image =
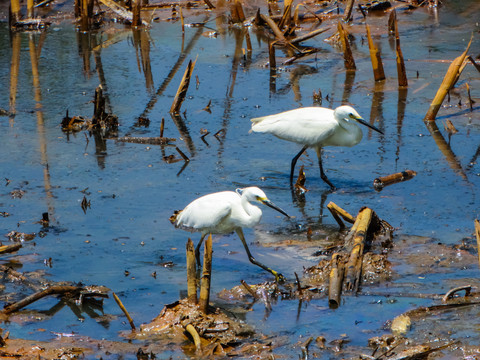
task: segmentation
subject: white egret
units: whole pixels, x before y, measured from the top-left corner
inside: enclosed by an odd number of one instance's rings
[[[170,219],[175,226],[192,232],[197,231],[201,232],[201,238],[195,250],[198,261],[200,247],[206,235],[210,233],[215,234],[227,234],[235,231],[242,242],[251,263],[256,265],[273,274],[277,281],[283,281],[284,277],[279,273],[259,262],[252,256],[245,239],[242,228],[245,227],[255,227],[261,220],[262,212],[260,208],[251,203],[256,202],[261,203],[270,207],[289,217],[289,215],[270,201],[262,190],[257,187],[248,187],[241,189],[236,189],[236,192],[230,191],[226,191],[208,194],[193,201],[182,210],[175,212]]]
[[[351,147],[359,143],[363,136],[361,128],[356,123],[362,124],[382,134],[382,131],[366,122],[358,113],[355,109],[350,106],[344,105],[338,107],[334,110],[320,107],[310,107],[300,108],[276,114],[251,119],[252,123],[251,131],[265,133],[270,133],[281,139],[291,141],[303,145],[301,151],[293,158],[291,163],[290,182],[293,182],[293,175],[295,166],[298,159],[308,147],[314,148],[317,153],[321,178],[334,190],[334,186],[328,179],[324,172],[321,157],[321,151],[324,146],[342,146]]]

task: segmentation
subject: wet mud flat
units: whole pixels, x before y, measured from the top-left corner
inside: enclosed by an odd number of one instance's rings
[[[204,2],[100,4],[86,3],[51,2],[38,6],[33,17],[23,12],[1,30],[5,51],[1,77],[10,87],[2,93],[2,138],[7,155],[1,165],[5,180],[0,200],[5,236],[2,248],[2,358],[159,358],[208,357],[400,359],[419,358],[478,358],[478,309],[478,174],[479,114],[478,29],[472,14],[480,13],[476,2],[314,2],[308,3]],[[186,238],[200,238],[173,228],[168,220],[172,212],[201,194],[252,184],[260,186],[293,216],[288,221],[265,211],[261,225],[246,234],[254,255],[286,276],[284,283],[250,264],[235,236],[213,238],[213,267],[198,279],[210,278],[209,297],[201,310],[187,291]],[[336,106],[349,102],[386,135],[377,139],[366,131],[358,151],[326,150],[326,168],[338,189],[332,192],[318,176],[315,154],[308,152],[298,160],[303,165],[295,184],[288,187],[288,164],[298,148],[248,133],[250,118],[302,106]]]

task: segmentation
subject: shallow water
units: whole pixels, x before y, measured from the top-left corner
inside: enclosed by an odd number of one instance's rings
[[[241,49],[246,47],[243,30],[215,24],[213,13],[208,26],[218,30],[218,38],[203,37],[204,28],[186,27],[183,40],[180,22],[157,22],[147,31],[116,30],[117,42],[94,52],[85,50],[107,40],[107,34],[79,34],[69,21],[53,25],[42,35],[19,33],[20,58],[14,117],[0,116],[0,138],[4,151],[0,161],[1,185],[0,210],[11,215],[0,220],[5,234],[12,230],[38,234],[16,254],[4,255],[2,261],[18,261],[19,271],[45,270],[47,279],[108,286],[119,295],[137,324],[148,322],[167,304],[178,299],[186,289],[185,262],[185,240],[190,236],[196,241],[200,236],[175,229],[168,220],[171,214],[202,194],[252,185],[260,186],[272,200],[295,218],[286,220],[266,207],[260,226],[244,231],[255,257],[291,278],[319,260],[290,248],[263,247],[260,243],[291,238],[305,240],[308,226],[333,237],[338,227],[325,207],[331,200],[353,214],[366,205],[395,227],[396,240],[408,235],[431,237],[449,246],[472,238],[474,219],[478,217],[480,169],[475,156],[480,142],[479,106],[469,111],[466,83],[478,105],[480,84],[478,72],[471,65],[467,65],[447,106],[441,109],[436,122],[444,139],[449,140],[442,123],[449,118],[460,132],[451,137],[450,151],[442,151],[422,120],[451,61],[465,50],[472,31],[476,34],[469,53],[476,56],[480,47],[477,5],[473,2],[447,2],[442,8],[398,13],[401,40],[409,81],[408,91],[397,91],[395,55],[386,28],[386,16],[368,18],[376,41],[382,52],[387,80],[379,85],[374,83],[361,15],[357,14],[354,52],[357,68],[354,76],[346,77],[341,52],[323,41],[335,28],[305,43],[322,48],[320,52],[288,66],[280,66],[272,86],[264,34],[249,27],[253,50],[251,57],[243,57]],[[326,148],[323,155],[326,172],[338,189],[331,194],[319,176],[315,153],[311,151],[298,162],[305,165],[308,190],[304,202],[294,200],[288,183],[290,160],[300,147],[264,134],[249,134],[250,118],[313,104],[313,91],[322,90],[323,106],[333,107],[350,102],[365,119],[384,131],[383,136],[365,130],[362,142],[353,148]],[[330,311],[325,300],[303,304],[298,314],[298,302],[280,300],[266,320],[262,304],[255,305],[245,319],[268,335],[288,335],[292,345],[304,336],[324,335],[330,340],[346,333],[353,345],[365,346],[368,338],[381,333],[384,322],[409,309],[431,303],[423,299],[403,298],[389,305],[380,297],[348,297],[340,309]],[[92,116],[94,90],[102,82],[110,110],[119,117],[119,136],[159,136],[161,118],[165,118],[165,136],[177,138],[176,144],[191,160],[181,172],[184,161],[167,164],[162,158],[171,154],[180,159],[174,147],[123,143],[108,138],[103,146],[87,133],[65,134],[59,125],[67,109],[71,115]],[[119,340],[119,331],[129,329],[119,308],[111,301],[105,301],[104,312],[118,317],[110,321],[96,321],[86,312],[81,319],[66,307],[48,320],[19,325],[4,324],[13,337],[48,339],[55,336],[52,331],[73,332],[98,338]],[[213,293],[238,285],[241,279],[254,284],[272,279],[269,274],[250,264],[238,239],[233,235],[214,238]],[[6,23],[0,24],[0,81],[4,85],[0,93],[0,107],[9,110],[12,43]],[[449,289],[448,279],[478,276],[478,264],[473,263],[463,272],[408,278],[423,285],[422,292],[443,293]],[[181,121],[174,121],[168,112],[188,60],[196,60],[194,77],[182,108]],[[416,178],[375,191],[372,185],[374,178],[407,169],[416,170]],[[38,63],[38,87],[31,64],[32,41],[38,43],[44,36]],[[150,43],[148,56],[142,68],[140,49],[134,46],[141,35]],[[48,309],[58,302],[47,298],[31,306],[38,310]],[[48,210],[52,226],[43,230],[37,222]],[[149,128],[134,126],[140,114],[151,119]],[[91,203],[85,214],[80,206],[84,195]],[[26,192],[21,198],[13,198],[10,193],[18,188]],[[300,350],[286,346],[283,353],[297,354]],[[226,132],[220,141],[212,135],[222,129]],[[190,22],[202,21],[206,14],[200,13]],[[47,258],[52,258],[52,268],[42,265]],[[202,111],[211,99],[211,113]],[[202,128],[211,133],[202,142]],[[171,260],[173,267],[162,266]]]

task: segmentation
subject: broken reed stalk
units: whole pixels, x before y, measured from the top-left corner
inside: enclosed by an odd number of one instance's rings
[[[195,261],[195,250],[193,242],[189,237],[186,246],[187,275],[187,291],[188,301],[193,304],[197,304],[198,301],[197,296],[196,259]]]
[[[188,64],[184,74],[181,81],[170,110],[170,114],[178,114],[180,110],[182,104],[185,98],[189,85],[192,74],[195,66],[196,60],[192,62],[191,59]]]
[[[183,33],[185,32],[185,26],[183,14],[182,7],[183,6],[179,6],[179,11],[181,23],[182,34]]]
[[[232,22],[235,23],[242,23],[245,21],[245,17],[243,9],[243,7],[240,0],[235,0],[235,1],[231,6],[231,14]]]
[[[355,70],[356,68],[355,62],[353,56],[348,39],[348,33],[343,26],[341,22],[338,22],[338,30],[341,42],[344,55],[344,60],[345,68],[348,70]]]
[[[254,298],[254,299],[258,299],[259,297],[253,289],[243,280],[240,281],[241,283],[244,287]]]
[[[339,253],[333,253],[331,261],[331,269],[329,277],[329,288],[328,292],[329,300],[329,308],[337,308],[340,304],[340,300],[342,288],[342,284],[344,275],[345,265],[342,258]]]
[[[377,190],[381,190],[386,186],[396,183],[404,181],[409,180],[416,176],[416,172],[412,170],[406,170],[401,172],[400,172],[381,177],[374,179],[373,185],[376,191]]]
[[[477,242],[477,250],[479,261],[479,267],[480,265],[480,223],[478,219],[475,219],[474,223],[475,229],[476,238]]]
[[[16,244],[6,245],[0,246],[0,254],[9,253],[14,252],[22,248],[22,244],[20,243]]]
[[[123,304],[119,297],[113,292],[112,293],[113,297],[115,301],[120,308],[123,312],[127,318],[128,321],[131,327],[132,331],[135,331],[136,329],[133,320]]]
[[[331,201],[327,206],[327,208],[330,212],[341,228],[344,228],[345,226],[343,222],[340,218],[341,217],[346,221],[350,223],[355,223],[355,218],[350,214],[346,211]]]
[[[398,81],[398,87],[408,87],[408,81],[406,73],[405,65],[402,51],[401,51],[399,35],[397,19],[395,14],[393,19],[393,23],[395,36],[396,56],[397,71]],[[395,10],[392,11],[395,12]]]
[[[343,19],[345,22],[349,22],[351,19],[352,12],[354,4],[354,0],[348,0],[345,10]]]
[[[346,290],[351,291],[356,291],[358,290],[361,274],[364,248],[368,229],[372,218],[373,212],[370,208],[363,208],[358,214],[356,220],[357,226],[355,232],[353,246],[352,250],[351,250],[349,259],[346,265],[345,286]]]
[[[272,18],[267,15],[261,14],[260,15],[261,19],[264,20],[271,29],[276,37],[277,37],[277,39],[287,44],[288,42],[283,33],[277,25],[273,20]]]
[[[291,44],[294,44],[302,42],[314,37],[315,36],[324,32],[328,31],[331,28],[321,28],[323,29],[318,29],[310,32],[304,35],[299,36],[291,40],[290,41]]]
[[[71,292],[79,292],[82,288],[75,286],[70,286],[64,285],[66,286],[52,286],[46,289],[33,294],[13,304],[6,306],[1,312],[7,315],[17,311],[30,304],[46,296],[54,294],[63,294]]]
[[[385,75],[381,58],[381,56],[378,49],[374,44],[371,35],[370,28],[368,24],[366,24],[366,29],[367,35],[370,54],[371,60],[374,76],[375,81],[380,81],[385,79]]]
[[[210,291],[211,276],[212,260],[212,237],[210,233],[206,242],[205,240],[204,255],[203,268],[201,282],[200,293],[199,308],[204,314],[208,314],[208,310]]]
[[[451,63],[445,76],[425,116],[424,121],[435,121],[436,116],[442,104],[445,97],[449,91],[454,85],[460,75],[463,64],[473,39],[473,34],[465,51]]]
[[[193,325],[189,324],[186,327],[186,331],[192,336],[196,349],[196,351],[201,351],[201,340],[199,335],[197,331]]]

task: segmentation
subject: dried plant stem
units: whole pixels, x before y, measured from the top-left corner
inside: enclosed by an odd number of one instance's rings
[[[272,18],[267,15],[261,14],[260,15],[261,19],[264,20],[271,29],[276,37],[277,37],[277,39],[283,42],[288,43],[288,42],[283,33],[277,25],[272,19]]]
[[[338,253],[332,254],[331,265],[331,269],[329,277],[329,306],[332,308],[337,308],[340,304],[340,300],[345,267],[342,257]]]
[[[350,214],[346,211],[331,201],[327,206],[327,208],[330,212],[341,228],[344,228],[345,226],[343,222],[340,218],[341,217],[346,221],[350,223],[355,223],[355,218]]]
[[[201,351],[201,339],[197,331],[193,325],[189,324],[188,324],[185,329],[192,337],[196,348],[196,351]]]
[[[473,39],[473,35],[465,51],[451,63],[445,76],[432,102],[424,119],[424,121],[435,121],[436,116],[442,104],[445,97],[449,91],[454,85],[460,75],[462,67]]]
[[[348,39],[348,33],[343,26],[341,22],[338,22],[338,30],[343,50],[344,56],[344,60],[345,68],[348,70],[355,70],[356,68],[355,62],[353,56]]]
[[[193,242],[189,237],[186,245],[187,271],[187,289],[188,299],[190,303],[196,304],[198,300],[197,299],[197,286],[196,269],[195,250]]]
[[[123,312],[127,318],[131,327],[132,331],[135,331],[136,329],[133,320],[129,314],[125,307],[118,296],[113,292],[112,294],[114,298],[115,301],[120,308]]]
[[[274,42],[270,42],[269,45],[269,62],[270,70],[275,70],[276,68],[275,48],[274,44],[276,43]]]
[[[192,62],[191,60],[190,60],[183,76],[178,89],[170,110],[170,114],[178,114],[180,110],[182,104],[185,98],[193,71],[195,66],[196,60]]]
[[[359,285],[361,273],[363,255],[367,232],[374,212],[368,208],[363,208],[358,214],[356,220],[357,225],[354,237],[353,247],[350,253],[349,259],[346,265],[346,276],[345,289],[351,291],[357,291]]]
[[[211,275],[212,261],[212,237],[210,233],[208,237],[209,238],[205,241],[204,254],[203,269],[201,281],[200,295],[199,306],[201,311],[206,314],[208,313],[208,309],[210,292]]]
[[[381,58],[380,53],[378,49],[374,44],[371,35],[370,28],[368,24],[366,24],[366,29],[371,60],[374,76],[375,81],[380,81],[385,79],[385,75]]]

